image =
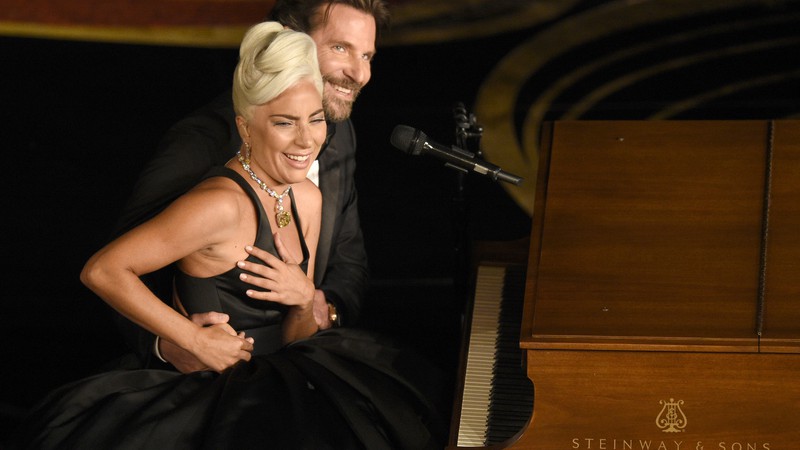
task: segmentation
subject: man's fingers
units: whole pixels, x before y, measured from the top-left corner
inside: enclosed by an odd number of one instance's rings
[[[222,323],[218,324],[211,325],[212,327],[216,327],[221,329],[227,333],[233,336],[237,336],[237,332],[227,323]]]
[[[229,322],[229,317],[227,314],[218,312],[210,311],[211,312],[197,313],[193,314],[189,316],[192,321],[196,324],[202,326],[206,326],[220,324]]]
[[[246,340],[248,339],[243,339],[242,350],[247,351],[248,353],[253,351],[254,347],[254,346],[253,342]]]

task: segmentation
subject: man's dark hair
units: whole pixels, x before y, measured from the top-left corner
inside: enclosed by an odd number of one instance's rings
[[[373,16],[376,24],[376,31],[379,37],[381,31],[389,26],[390,16],[386,0],[277,0],[270,13],[270,20],[277,21],[283,25],[298,31],[309,33],[326,22],[331,8],[336,4],[345,5]],[[327,4],[319,21],[317,12],[319,8]]]

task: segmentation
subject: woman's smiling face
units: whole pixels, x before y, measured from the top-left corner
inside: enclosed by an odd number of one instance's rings
[[[237,118],[244,141],[251,145],[250,163],[259,177],[267,176],[262,180],[275,190],[282,185],[298,183],[305,179],[326,138],[327,130],[322,104],[322,98],[313,83],[307,80],[302,80],[270,101],[262,105],[252,107],[250,121],[245,121],[242,117]]]

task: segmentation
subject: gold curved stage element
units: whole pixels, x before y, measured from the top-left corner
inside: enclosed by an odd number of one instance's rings
[[[0,14],[0,35],[33,38],[76,40],[139,44],[221,47],[238,46],[244,32],[248,26],[266,16],[275,0],[152,0],[126,1],[80,0],[66,2],[55,0],[6,0]]]
[[[509,51],[486,78],[477,95],[474,111],[485,129],[481,145],[488,160],[526,179],[522,186],[503,186],[525,211],[532,215],[536,180],[541,125],[545,120],[594,118],[601,113],[628,119],[664,119],[677,118],[720,98],[799,79],[795,68],[781,69],[765,66],[734,80],[723,80],[712,86],[679,85],[682,79],[692,80],[692,73],[708,66],[720,66],[762,52],[774,51],[789,56],[795,54],[800,42],[800,34],[769,39],[761,37],[752,30],[800,23],[797,1],[771,5],[755,0],[667,0],[632,2],[619,0],[609,2],[574,13],[533,34],[530,38]],[[659,79],[669,84],[670,97],[655,105],[638,105],[637,111],[613,110],[621,93],[646,85],[658,89]],[[663,35],[647,36],[647,27],[670,25],[669,32]],[[746,8],[756,9],[761,15],[735,15]],[[548,71],[556,73],[543,82],[536,79]],[[609,43],[606,48],[596,44],[604,41]],[[643,111],[648,112],[645,116],[633,117]]]
[[[0,12],[0,35],[23,37],[94,41],[137,44],[219,47],[237,48],[248,26],[265,18],[275,0],[143,0],[136,2],[109,2],[101,0],[77,0],[70,2],[54,0],[7,0]],[[381,46],[412,45],[467,39],[473,39],[525,28],[556,18],[578,4],[582,0],[557,0],[524,2],[489,0],[389,0],[392,16],[392,25],[381,41]]]

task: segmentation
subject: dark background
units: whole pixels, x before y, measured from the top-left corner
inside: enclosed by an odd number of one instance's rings
[[[7,435],[27,407],[55,386],[101,370],[104,364],[127,352],[109,319],[107,306],[79,283],[78,274],[85,260],[103,245],[138,174],[167,127],[229,86],[237,50],[116,44],[4,37],[0,39],[0,139],[6,164],[3,176],[3,302],[0,314],[3,365],[0,371],[0,436]],[[461,185],[457,173],[428,158],[408,156],[391,147],[388,140],[395,125],[404,124],[421,129],[435,142],[454,144],[453,106],[462,101],[470,110],[488,74],[505,56],[527,40],[586,16],[592,1],[581,5],[547,21],[529,27],[477,37],[381,48],[373,66],[373,78],[356,104],[353,116],[359,140],[357,181],[362,221],[372,272],[372,288],[361,326],[399,336],[453,374],[457,365],[464,282],[469,278],[461,260],[470,254],[455,251],[464,242],[517,240],[530,234],[530,217],[498,184],[470,174]],[[796,117],[799,109],[800,28],[797,2],[751,2],[743,8],[666,19],[646,26],[627,28],[623,14],[617,27],[592,42],[561,50],[527,79],[510,110],[520,128],[528,108],[557,80],[598,58],[646,42],[731,24],[725,31],[661,46],[618,61],[571,85],[549,104],[546,120],[556,120],[567,115],[575,101],[605,83],[687,55],[710,55],[680,69],[661,70],[602,99],[576,118],[646,120],[675,101],[750,80],[751,87],[705,101],[669,119],[766,119]],[[754,20],[782,18],[783,22],[755,25]],[[748,44],[774,42],[748,51]],[[774,76],[774,82],[752,82]]]

